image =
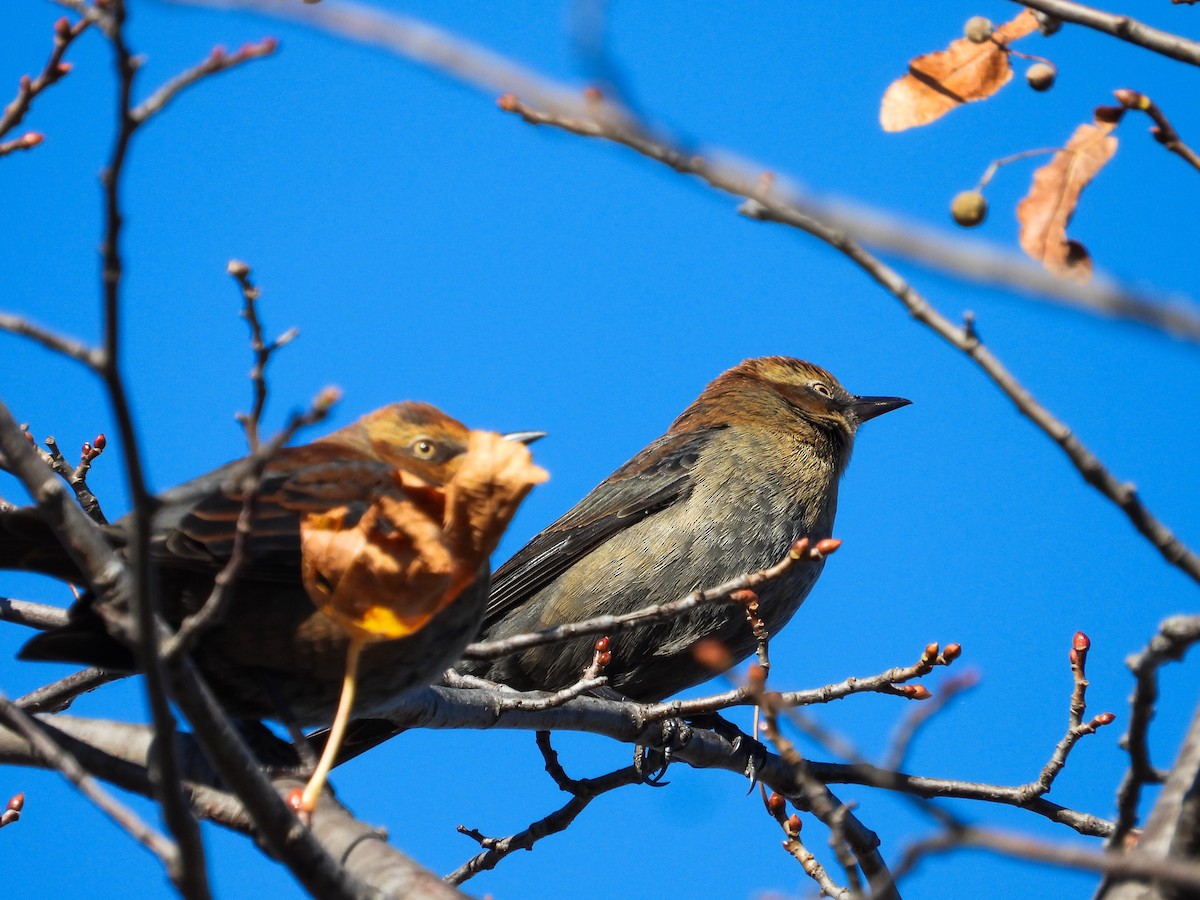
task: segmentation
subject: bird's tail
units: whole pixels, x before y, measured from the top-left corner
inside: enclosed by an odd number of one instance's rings
[[[77,604],[72,608],[70,621],[64,625],[35,635],[18,651],[17,658],[26,661],[60,662],[94,666],[110,671],[131,673],[138,670],[132,650],[107,633],[100,617],[89,609],[84,610]]]
[[[101,618],[92,608],[92,595],[86,592],[70,609],[68,623],[34,636],[18,653],[18,659],[76,663],[117,671],[134,671],[136,667],[133,655],[127,647],[109,635]],[[0,511],[0,570],[16,570],[40,573],[75,584],[84,584],[84,575],[35,507],[22,507]]]

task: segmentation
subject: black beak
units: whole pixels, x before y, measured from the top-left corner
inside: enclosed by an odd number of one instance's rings
[[[848,410],[853,412],[859,423],[864,422],[894,410],[911,404],[910,400],[898,397],[886,397],[868,396],[855,398],[848,406]]]
[[[514,432],[503,434],[503,440],[518,442],[528,445],[542,438],[547,436],[547,433],[539,431],[522,431],[520,432]]]

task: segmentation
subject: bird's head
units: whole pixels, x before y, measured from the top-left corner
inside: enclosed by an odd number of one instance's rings
[[[737,425],[758,425],[813,428],[849,449],[858,428],[863,422],[911,403],[906,399],[897,397],[857,396],[850,393],[827,371],[811,363],[789,357],[771,356],[748,359],[718,376],[672,426],[672,431],[687,431],[701,428]]]
[[[395,467],[413,473],[433,485],[445,485],[460,468],[467,449],[470,430],[462,423],[429,404],[415,401],[406,401],[391,404],[374,411],[321,440],[353,448]],[[542,436],[541,432],[518,432],[504,437],[528,444]]]

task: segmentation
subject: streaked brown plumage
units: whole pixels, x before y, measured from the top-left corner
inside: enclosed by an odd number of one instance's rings
[[[300,521],[304,515],[346,506],[353,522],[400,468],[437,487],[448,482],[461,466],[469,435],[467,427],[428,404],[409,402],[390,405],[310,444],[282,449],[269,463],[258,496],[245,565],[221,620],[204,633],[193,650],[193,658],[231,716],[289,718],[300,724],[327,724],[337,703],[347,658],[348,636],[343,628],[315,608],[301,581]],[[166,493],[155,517],[151,550],[159,572],[161,614],[174,628],[209,597],[214,577],[228,560],[243,499],[236,486],[243,463],[234,462]],[[454,661],[477,631],[489,585],[486,559],[471,584],[415,634],[365,646],[358,666],[358,709],[364,712],[411,687],[427,683]],[[132,671],[135,662],[127,646],[109,634],[126,611],[88,593],[72,608],[70,626],[34,637],[20,653],[23,659],[59,659]],[[82,577],[33,510],[0,513],[0,568],[30,568],[77,582]],[[126,543],[124,524],[119,521],[105,530],[116,547]]]

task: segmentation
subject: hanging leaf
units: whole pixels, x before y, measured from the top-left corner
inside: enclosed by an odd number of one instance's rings
[[[963,37],[953,41],[946,50],[930,53],[914,58],[909,64],[908,73],[890,85],[884,95],[881,106],[880,120],[884,131],[893,132],[931,123],[964,103],[984,99],[994,94],[1013,77],[1007,44],[1038,29],[1037,21],[1032,12],[1026,9],[1009,22],[995,29],[992,39],[978,43]]]
[[[1017,206],[1017,217],[1020,224],[1019,238],[1022,249],[1056,275],[1080,281],[1087,281],[1093,273],[1093,264],[1089,253],[1081,243],[1067,238],[1066,229],[1077,207],[1081,193],[1116,152],[1118,141],[1112,133],[1118,122],[1097,120],[1093,123],[1079,126],[1063,149],[1056,152],[1049,162],[1035,172],[1030,190]]]

